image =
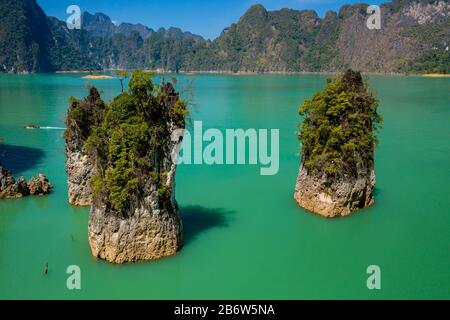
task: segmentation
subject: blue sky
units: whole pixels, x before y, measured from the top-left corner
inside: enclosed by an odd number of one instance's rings
[[[304,9],[315,9],[322,17],[327,10],[338,10],[343,4],[367,2],[371,4],[378,4],[389,1],[383,0],[257,0],[131,0],[36,0],[48,15],[65,20],[67,16],[66,9],[69,5],[76,4],[83,10],[91,13],[102,12],[110,16],[112,20],[119,22],[141,23],[155,29],[162,27],[179,27],[184,30],[199,34],[206,38],[215,39],[223,29],[239,19],[251,5],[258,3],[263,4],[267,9],[272,10],[283,8]]]

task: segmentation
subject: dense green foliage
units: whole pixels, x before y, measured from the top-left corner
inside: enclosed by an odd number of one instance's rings
[[[422,44],[423,48],[422,54],[413,59],[406,60],[403,64],[398,67],[400,71],[415,73],[433,73],[450,74],[450,60],[449,41],[450,19],[448,19],[429,25],[419,25],[407,31],[415,37]]]
[[[304,70],[319,71],[326,69],[332,59],[333,49],[336,39],[335,35],[338,30],[335,23],[329,29],[329,20],[322,21],[314,11],[303,11],[284,9],[279,11],[269,12],[261,5],[255,5],[249,9],[237,24],[233,24],[220,38],[213,42],[212,46],[218,54],[218,63],[221,70],[258,72],[279,71],[287,71],[292,72]]]
[[[64,134],[68,149],[74,152],[82,151],[84,144],[91,134],[94,127],[99,126],[103,119],[106,106],[103,100],[101,99],[100,94],[95,87],[89,87],[89,94],[84,100],[78,100],[71,96],[69,100],[70,106],[66,120],[67,129]]]
[[[53,71],[54,70],[49,60],[49,51],[48,53],[50,31],[46,21],[47,17],[34,0],[24,0],[20,1],[14,0],[2,0],[0,3],[0,19],[1,23],[0,32],[0,71],[7,71],[20,72],[24,71],[39,72]]]
[[[300,114],[305,117],[301,130],[300,137],[302,141],[302,155],[305,167],[315,173],[324,173],[330,176],[348,174],[357,175],[360,168],[368,168],[373,165],[374,153],[374,147],[377,142],[376,133],[381,123],[381,117],[377,112],[378,103],[366,85],[362,81],[360,74],[349,70],[345,75],[329,80],[324,90],[314,95],[312,99],[305,100],[300,109]]]
[[[419,57],[406,62],[404,66],[400,68],[400,71],[404,71],[409,73],[428,74],[426,73],[446,74],[450,74],[450,51],[435,49],[437,50],[431,50]]]
[[[151,74],[136,69],[131,76],[128,91],[117,96],[106,108],[101,122],[98,126],[94,126],[85,146],[85,151],[96,158],[98,173],[92,178],[92,186],[94,197],[106,197],[112,205],[113,210],[121,212],[126,208],[132,198],[139,196],[139,192],[148,186],[148,182],[142,177],[147,177],[150,171],[153,183],[158,184],[158,189],[161,199],[170,194],[165,183],[164,161],[170,152],[169,148],[171,131],[175,127],[184,128],[184,120],[187,113],[187,104],[179,99],[179,95],[175,92],[171,83],[165,83],[156,86],[152,81]]]

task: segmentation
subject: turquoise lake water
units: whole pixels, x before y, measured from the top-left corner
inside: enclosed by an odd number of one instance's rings
[[[369,81],[380,101],[380,111],[384,118],[384,126],[380,134],[381,143],[376,152],[376,205],[348,218],[327,221],[296,206],[293,196],[300,160],[300,144],[296,136],[300,119],[297,110],[302,101],[323,88],[326,77],[317,75],[291,76],[272,75],[256,76],[179,76],[179,87],[189,86],[195,98],[191,119],[202,120],[205,128],[280,129],[280,170],[276,176],[260,176],[258,166],[228,166],[180,165],[177,174],[177,195],[185,230],[185,246],[177,256],[153,262],[121,265],[110,265],[91,256],[87,238],[88,209],[68,206],[64,146],[61,130],[25,130],[24,125],[63,127],[69,96],[84,97],[87,81],[76,75],[0,75],[0,135],[5,139],[0,148],[0,159],[15,175],[29,177],[43,170],[56,188],[50,196],[0,201],[0,298],[27,298],[88,299],[94,298],[167,299],[317,299],[450,298],[450,78],[370,76]],[[81,291],[71,291],[66,288],[66,268],[77,264],[81,269]],[[382,290],[368,291],[366,268],[371,265],[380,265]],[[120,92],[119,80],[88,81],[100,88],[106,101]],[[46,262],[50,273],[42,275]]]

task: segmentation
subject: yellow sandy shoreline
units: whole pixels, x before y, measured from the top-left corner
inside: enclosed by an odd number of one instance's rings
[[[426,77],[450,77],[450,74],[437,74],[431,73],[433,74],[424,74],[421,76]]]
[[[84,79],[110,79],[114,78],[112,76],[102,75],[88,75],[81,77]]]
[[[241,75],[252,75],[257,73],[247,72],[230,73],[224,72],[216,72],[218,71],[212,72],[205,72],[191,71],[189,72],[183,71],[179,73],[182,74],[192,75],[199,74],[230,74],[238,76]],[[103,75],[88,75],[81,77],[84,79],[98,80],[101,79],[111,79],[115,78],[113,76]],[[443,74],[431,73],[429,74],[421,74],[418,76],[427,77],[432,77],[436,78],[443,77],[443,78],[450,77],[450,74]],[[279,72],[269,73],[272,74],[283,74],[287,75],[292,74],[334,74],[336,73],[308,72],[287,73]],[[402,75],[400,74],[385,74],[388,75]],[[370,74],[372,73],[367,73]]]

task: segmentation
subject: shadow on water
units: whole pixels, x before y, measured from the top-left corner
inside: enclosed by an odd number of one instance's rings
[[[376,199],[380,194],[380,189],[376,187],[374,187],[374,189],[372,190],[372,194]]]
[[[201,206],[187,206],[180,208],[181,217],[183,225],[183,231],[184,245],[188,245],[197,238],[199,234],[213,228],[223,228],[229,226],[230,218],[229,216],[234,212],[222,209],[215,209],[205,208]]]
[[[6,169],[7,169],[13,173],[13,175],[18,175],[36,166],[41,160],[45,154],[43,150],[35,148],[28,147],[3,144],[0,143],[0,163],[4,165]]]

